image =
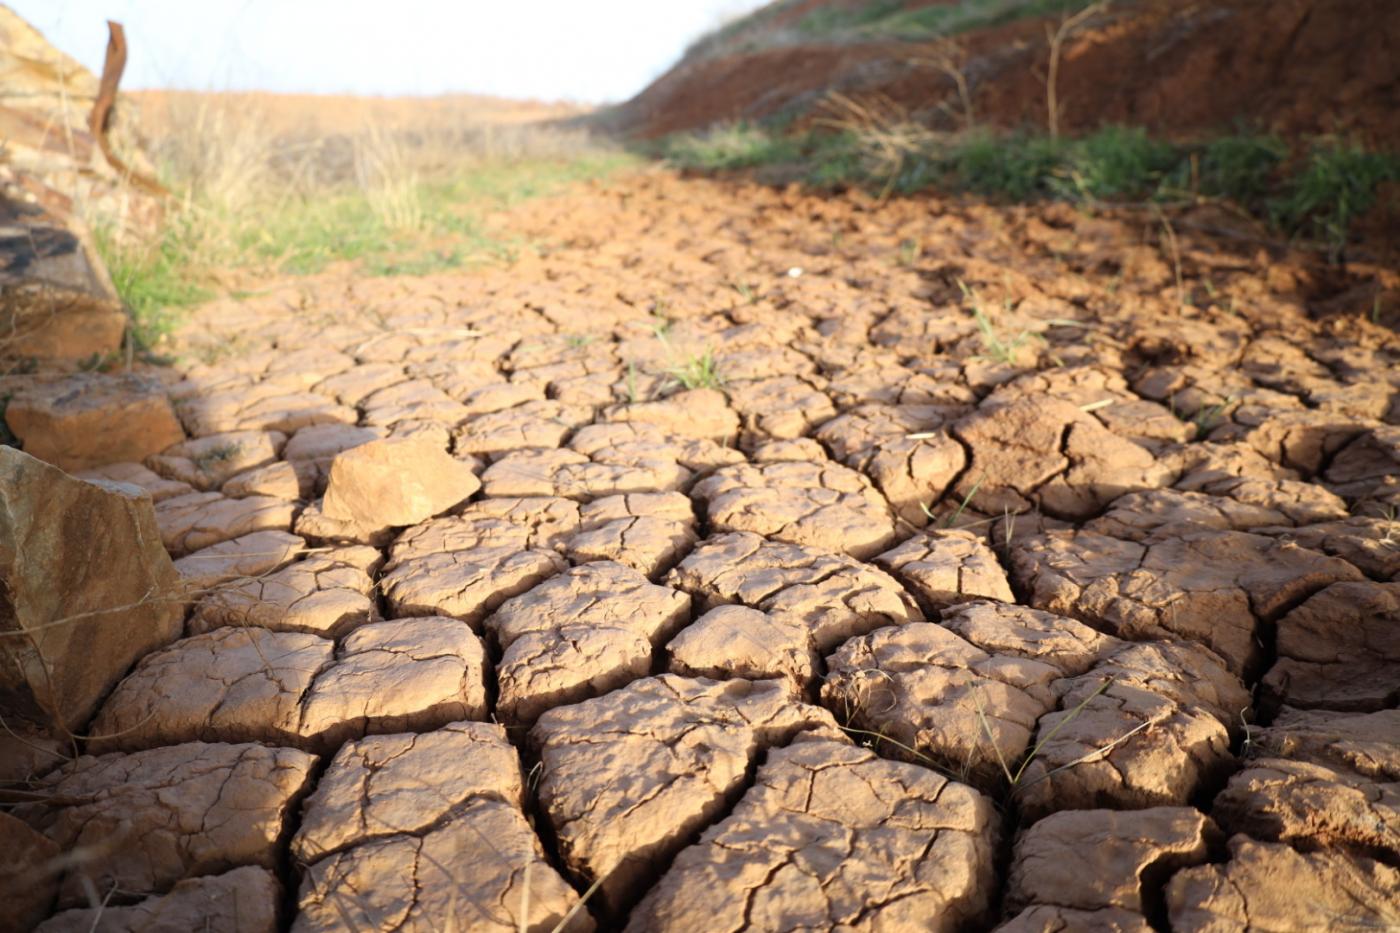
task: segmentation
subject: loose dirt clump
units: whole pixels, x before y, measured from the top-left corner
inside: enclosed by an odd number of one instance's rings
[[[1171,247],[1154,223],[1133,212],[840,196],[686,179],[656,170],[528,204],[501,221],[546,245],[507,267],[389,280],[327,272],[196,310],[171,347],[200,349],[163,380],[186,435],[140,462],[100,465],[61,488],[141,505],[143,545],[176,557],[163,633],[120,659],[64,729],[6,717],[0,740],[17,848],[59,852],[59,868],[30,892],[50,930],[198,915],[242,929],[827,929],[1277,929],[1395,925],[1400,654],[1395,639],[1400,560],[1400,340],[1366,314],[1340,313],[1334,301],[1392,273],[1356,264],[1324,273],[1300,254],[1181,226]],[[1001,309],[1027,351],[991,360],[967,293]],[[17,615],[37,625],[35,573],[24,562]],[[71,577],[129,566],[114,556]]]

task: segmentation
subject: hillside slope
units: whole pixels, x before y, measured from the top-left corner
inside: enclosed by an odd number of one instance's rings
[[[1167,136],[1189,136],[1244,126],[1294,136],[1344,132],[1374,146],[1400,149],[1400,55],[1400,5],[1386,0],[1224,0],[1214,3],[1183,3],[1178,0],[1119,0],[1066,38],[1058,83],[1062,128],[1075,133],[1109,123],[1133,123]],[[625,134],[646,138],[727,121],[809,121],[833,90],[858,99],[885,98],[923,122],[952,128],[962,120],[948,63],[967,81],[977,120],[1003,126],[1046,126],[1045,74],[1049,58],[1048,31],[1084,3],[1049,0],[965,0],[961,4],[920,0],[780,0],[696,43],[675,67],[607,118]]]

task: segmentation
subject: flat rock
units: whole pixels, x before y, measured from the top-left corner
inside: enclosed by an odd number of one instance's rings
[[[943,431],[916,432],[879,445],[872,450],[860,467],[887,499],[900,518],[915,527],[922,527],[930,522],[929,512],[942,500],[948,508],[945,496],[967,465],[967,455],[964,447]]]
[[[1134,811],[1094,810],[1063,811],[1046,817],[1022,832],[1016,842],[1003,908],[1009,915],[1033,907],[1089,912],[1115,908],[1138,916],[1144,929],[1148,927],[1144,913],[1154,907],[1151,899],[1169,876],[1181,868],[1208,863],[1213,847],[1223,843],[1223,837],[1210,819],[1190,807],[1160,807]]]
[[[238,473],[224,482],[220,489],[224,495],[236,498],[258,495],[294,500],[310,498],[315,492],[316,475],[314,470],[298,463],[279,461]]]
[[[373,596],[372,572],[382,560],[376,549],[362,546],[334,548],[312,554],[277,571],[223,585],[200,600],[186,625],[188,634],[198,634],[225,626],[255,626],[276,631],[305,632],[335,638],[360,625],[379,619],[379,612]]]
[[[1232,733],[1244,724],[1252,699],[1242,683],[1208,650],[1188,642],[1128,643],[1115,649],[1089,671],[1058,683],[1059,709],[1040,718],[1034,745],[1037,753],[1026,762],[1014,791],[1024,817],[1034,819],[1059,810],[1100,808],[1129,809],[1184,805],[1201,789],[1222,780],[1233,767]]]
[[[164,478],[138,462],[121,462],[79,471],[71,473],[77,478],[91,481],[120,483],[137,487],[145,491],[154,502],[195,491],[189,484]]]
[[[828,660],[828,673],[821,687],[822,702],[840,718],[878,743],[888,739],[888,755],[942,768],[991,790],[1006,778],[1005,770],[1025,754],[1039,719],[1057,706],[1054,683],[1071,671],[1034,658],[989,654],[947,628],[927,622],[882,629],[845,643]],[[1090,662],[1104,640],[1077,622],[1043,616],[1028,621],[1053,632],[1058,627],[1081,644],[1081,667]]]
[[[291,845],[292,854],[301,865],[311,865],[328,855],[398,834],[419,835],[473,799],[491,799],[520,808],[524,806],[524,782],[518,755],[501,725],[478,722],[456,722],[429,733],[380,735],[349,741],[337,753],[304,806],[301,826]]]
[[[246,470],[267,465],[275,461],[287,438],[281,432],[250,430],[213,434],[175,444],[159,454],[146,458],[146,466],[168,479],[184,482],[201,491],[217,490],[225,481]]]
[[[1015,599],[1003,570],[995,555],[982,539],[964,530],[938,529],[911,538],[902,544],[875,557],[873,562],[897,578],[919,597],[923,606],[930,611],[977,599],[992,599],[1012,603]]]
[[[308,788],[315,757],[296,750],[251,744],[208,744],[195,742],[133,753],[81,757],[42,778],[33,788],[64,803],[21,805],[13,813],[46,835],[65,852],[84,851],[89,857],[66,868],[57,898],[59,908],[86,905],[88,884],[103,892],[115,885],[128,897],[163,893],[185,878],[218,873],[245,865],[275,868],[280,857],[280,843],[293,807]]]
[[[239,499],[229,498],[215,492],[197,492],[163,500],[156,505],[156,519],[162,541],[172,556],[181,557],[222,542],[265,530],[289,531],[297,508],[293,502],[266,496],[252,496]]]
[[[591,421],[594,415],[591,406],[567,405],[557,401],[544,399],[527,402],[513,408],[469,418],[454,434],[455,451],[487,456],[504,454],[524,448],[559,448],[574,429]]]
[[[629,916],[628,931],[737,931],[747,929],[782,931],[863,928],[956,931],[985,917],[997,885],[993,865],[998,819],[991,801],[973,790],[917,766],[882,760],[869,751],[836,741],[807,740],[773,750],[735,809],[676,857],[668,871]]]
[[[1276,620],[1286,608],[1333,582],[1360,579],[1362,574],[1346,562],[1259,535],[1230,531],[1204,531],[1132,542],[1084,531],[1055,531],[1018,538],[1011,548],[1012,579],[1028,593],[1031,605],[1061,614],[1071,615],[1121,637],[1136,639],[1174,635],[1202,642],[1224,658],[1237,673],[1258,660],[1257,632],[1261,624]]]
[[[7,915],[0,923],[0,929],[7,933],[20,933],[31,930],[50,913],[57,890],[63,863],[62,853],[58,845],[23,821],[7,813],[0,813],[0,887],[0,896],[4,897]]]
[[[1285,845],[1256,842],[1239,835],[1230,839],[1230,860],[1223,865],[1205,865],[1184,870],[1173,877],[1165,893],[1172,931],[1351,929],[1383,929],[1400,924],[1400,905],[1394,895],[1400,888],[1400,871],[1370,859],[1335,851],[1300,853]]]
[[[1378,854],[1391,861],[1400,855],[1400,756],[1395,737],[1400,734],[1400,711],[1390,710],[1363,715],[1289,711],[1273,726],[1251,734],[1246,765],[1214,800],[1212,812],[1229,832],[1244,833],[1261,840],[1285,842],[1307,849],[1322,846]]]
[[[727,679],[734,678],[755,679],[782,678],[800,692],[810,686],[822,666],[819,656],[812,646],[808,630],[792,618],[769,614],[743,606],[723,605],[710,610],[684,629],[666,645],[669,671],[680,675]]]
[[[370,733],[430,729],[455,720],[484,718],[486,713],[485,654],[479,640],[463,622],[444,618],[420,618],[367,624],[348,634],[340,644],[312,634],[271,631],[257,627],[223,628],[184,639],[145,657],[111,694],[90,729],[97,747],[132,749],[188,741],[263,741],[319,749],[333,748],[345,739]]]
[[[954,492],[972,508],[985,514],[1018,513],[1036,507],[1053,516],[1068,519],[1086,519],[1126,492],[1168,484],[1175,477],[1148,450],[1113,433],[1076,406],[1060,399],[1029,397],[979,410],[953,426],[953,434],[971,450],[971,458]]]
[[[833,719],[823,710],[795,702],[788,687],[776,681],[715,681],[663,675],[644,679],[602,697],[546,712],[529,733],[540,760],[539,800],[558,840],[563,863],[582,880],[602,880],[596,896],[604,912],[617,915],[635,901],[651,881],[657,867],[685,846],[691,835],[716,820],[743,786],[745,773],[762,749],[786,743],[800,731],[818,730],[839,738]]]
[[[167,894],[151,897],[131,906],[106,905],[100,908],[82,908],[63,911],[38,926],[35,933],[88,933],[95,930],[104,933],[185,933],[196,930],[212,933],[275,933],[280,929],[279,914],[282,891],[276,876],[265,867],[245,866],[220,874],[186,879],[177,883]]]
[[[893,517],[888,504],[864,476],[838,464],[808,464],[791,461],[727,467],[697,484],[692,492],[705,504],[707,517],[716,531],[750,531],[780,540],[849,554],[859,559],[868,558],[887,548],[895,539]]]
[[[256,532],[212,545],[177,559],[174,564],[186,589],[195,592],[200,592],[222,583],[246,577],[259,577],[276,570],[291,561],[307,547],[303,538],[283,531]]]
[[[556,549],[578,528],[578,505],[570,500],[529,498],[521,499],[489,499],[471,504],[460,515],[435,519],[405,531],[392,545],[380,582],[389,609],[396,615],[448,615],[476,625],[507,598],[520,594],[569,566]]]
[[[692,549],[697,540],[694,512],[689,498],[679,493],[636,493],[603,497],[580,506],[580,531],[568,539],[563,551],[574,564],[593,561],[615,561],[653,578],[670,568]]]
[[[35,382],[10,398],[3,412],[4,422],[20,441],[25,452],[71,473],[115,463],[138,462],[184,440],[185,435],[160,381],[135,374],[117,376],[85,372],[51,382]]]
[[[1339,582],[1323,589],[1279,619],[1276,631],[1277,660],[1266,674],[1261,687],[1262,697],[1273,705],[1365,712],[1394,707],[1400,699],[1400,583]]]
[[[5,697],[6,719],[29,724],[42,731],[81,731],[102,698],[136,659],[176,638],[183,613],[180,580],[161,544],[150,499],[131,487],[103,487],[82,481],[11,447],[0,447],[0,637],[0,694]]]
[[[482,486],[467,463],[454,458],[426,437],[376,440],[356,446],[337,455],[331,465],[321,512],[329,518],[370,527],[409,526],[446,511],[466,500]]]
[[[632,403],[607,409],[604,414],[607,421],[654,425],[678,436],[698,438],[724,443],[738,437],[741,418],[729,407],[726,395],[715,389],[701,388],[679,392],[662,400]]]
[[[841,553],[831,553],[809,546],[768,540],[754,533],[719,534],[704,541],[667,575],[667,582],[694,595],[698,611],[735,603],[792,619],[808,630],[811,643],[817,650],[825,653],[849,638],[883,627],[924,619],[916,603],[892,576]]]
[[[496,670],[500,690],[495,713],[508,723],[532,723],[547,709],[606,693],[650,673],[653,655],[690,619],[690,595],[651,583],[635,570],[613,562],[593,562],[570,569],[503,603],[484,623],[503,653]]]

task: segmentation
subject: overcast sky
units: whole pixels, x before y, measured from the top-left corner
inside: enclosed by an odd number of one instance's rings
[[[764,0],[360,0],[4,0],[61,49],[100,73],[108,18],[124,23],[131,52],[122,87],[211,90],[256,89],[277,91],[400,95],[466,92],[514,97],[589,102],[618,101],[633,95],[673,63],[692,40],[730,18],[763,5]]]

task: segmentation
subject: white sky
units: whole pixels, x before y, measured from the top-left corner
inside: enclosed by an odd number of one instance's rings
[[[371,0],[4,0],[59,48],[100,73],[108,18],[124,23],[131,52],[122,87],[276,91],[399,95],[468,92],[520,98],[590,102],[617,101],[632,96],[673,63],[688,43],[728,18],[762,6],[764,0]]]

